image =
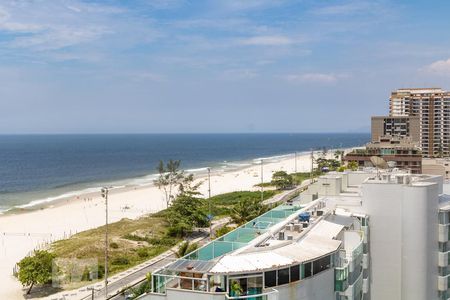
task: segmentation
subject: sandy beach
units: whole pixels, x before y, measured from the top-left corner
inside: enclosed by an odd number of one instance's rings
[[[12,275],[15,264],[28,253],[37,247],[43,247],[49,242],[67,237],[78,232],[104,225],[105,205],[99,193],[92,193],[68,198],[47,207],[32,211],[21,213],[0,215],[0,281],[2,285],[0,292],[0,299],[24,299],[21,285]],[[148,213],[156,212],[166,207],[162,192],[150,183],[148,186],[128,187],[112,190],[109,199],[109,222],[114,222],[124,218],[134,219]],[[212,195],[241,190],[257,190],[254,185],[261,182],[260,172],[262,167],[258,164],[254,164],[236,171],[212,170],[211,177],[211,191]],[[269,159],[263,163],[263,181],[269,181],[275,171],[283,170],[289,173],[295,171],[295,163],[294,154],[284,157]],[[310,172],[311,164],[310,154],[297,155],[297,172]],[[207,195],[207,188],[206,176],[195,179],[203,182],[199,190],[203,195]],[[332,157],[332,151],[328,155]]]

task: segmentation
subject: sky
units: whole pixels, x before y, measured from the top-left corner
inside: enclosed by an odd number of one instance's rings
[[[387,114],[389,93],[394,89],[405,87],[440,87],[450,90],[450,22],[448,1],[398,1],[218,0],[111,0],[99,1],[67,0],[0,0],[0,134],[33,133],[185,133],[284,132],[369,132],[370,116]]]

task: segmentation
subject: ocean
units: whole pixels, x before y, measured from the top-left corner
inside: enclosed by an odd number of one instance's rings
[[[238,168],[256,162],[261,158],[274,159],[297,152],[303,152],[325,148],[329,149],[359,146],[369,141],[369,134],[359,133],[346,134],[338,133],[306,134],[155,134],[99,135],[0,135],[0,212],[15,207],[26,207],[38,203],[51,201],[64,197],[77,194],[81,191],[96,191],[103,185],[119,186],[148,184],[155,178],[156,166],[159,160],[166,161],[170,159],[182,160],[182,168],[194,173],[204,171],[206,167],[228,169]]]

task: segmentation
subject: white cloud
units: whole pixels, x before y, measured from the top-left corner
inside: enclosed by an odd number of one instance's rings
[[[73,1],[67,1],[68,5],[56,1],[52,2],[21,2],[20,6],[14,4],[14,2],[4,2],[0,8],[0,32],[3,31],[15,34],[10,40],[4,42],[2,46],[8,46],[14,48],[26,48],[30,50],[39,51],[56,50],[96,40],[102,36],[112,32],[107,21],[108,17],[112,14],[116,14],[123,10],[113,7],[104,5],[92,4],[88,4],[75,0]],[[25,35],[20,33],[28,33]]]
[[[285,36],[275,35],[271,35],[266,36],[256,36],[241,40],[240,42],[242,45],[261,46],[284,46],[293,44],[294,42],[293,40]]]
[[[226,70],[221,74],[220,79],[231,80],[239,80],[252,79],[258,76],[259,75],[255,70],[247,69],[228,69],[230,70]]]
[[[292,74],[284,76],[286,80],[290,82],[299,83],[322,83],[329,84],[336,83],[339,79],[347,77],[349,76],[344,75],[338,75],[330,73],[305,73],[301,74]]]
[[[450,58],[446,60],[441,60],[434,62],[429,65],[425,67],[425,70],[431,73],[433,73],[441,75],[450,75]]]
[[[284,4],[286,2],[283,0],[228,0],[224,1],[219,1],[221,8],[225,8],[223,9],[238,11],[254,9],[263,9],[267,8]]]
[[[137,72],[129,74],[133,80],[140,82],[162,82],[166,81],[166,77],[160,74],[153,73],[151,72],[145,71],[143,72]]]

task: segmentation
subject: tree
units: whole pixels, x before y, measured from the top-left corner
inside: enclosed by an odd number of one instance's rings
[[[336,150],[334,153],[334,156],[335,160],[342,162],[344,154],[344,151],[340,150]]]
[[[262,204],[260,200],[252,199],[245,199],[235,204],[231,211],[231,217],[234,223],[240,225],[245,223],[253,219],[267,211],[268,207]]]
[[[293,179],[291,175],[287,174],[285,171],[277,171],[272,175],[272,179],[271,183],[277,187],[277,189],[285,189],[291,187],[293,183]]]
[[[202,199],[188,193],[184,193],[177,196],[168,210],[167,215],[167,220],[169,224],[169,234],[173,236],[183,236],[192,231],[195,226],[202,227],[207,225],[207,217],[202,208],[203,206]]]
[[[33,256],[28,256],[22,259],[18,264],[19,270],[17,275],[19,280],[24,286],[28,285],[29,287],[27,294],[31,292],[32,287],[36,284],[46,284],[52,281],[52,262],[55,257],[55,255],[47,251],[41,250],[35,251]]]
[[[201,183],[194,183],[194,178],[193,173],[187,176],[183,176],[179,183],[177,196],[176,196],[166,214],[166,218],[169,224],[169,235],[176,236],[183,236],[192,231],[193,227],[202,227],[208,225],[207,217],[203,209],[203,200],[197,196],[199,195],[198,188]]]
[[[355,161],[349,161],[347,165],[347,168],[353,171],[356,171],[357,170],[359,166],[357,162]]]
[[[154,184],[161,190],[163,190],[165,196],[166,206],[168,208],[174,198],[173,194],[174,190],[185,178],[184,171],[179,169],[181,164],[181,160],[170,160],[165,164],[161,159],[156,168],[159,174],[158,179],[154,180]]]
[[[199,248],[197,243],[191,243],[188,241],[184,241],[180,246],[176,252],[175,255],[179,258],[181,258]]]

